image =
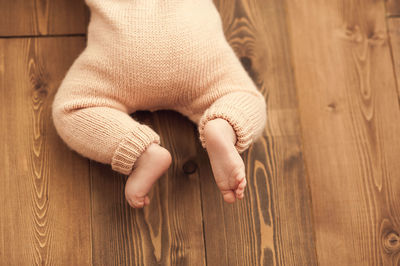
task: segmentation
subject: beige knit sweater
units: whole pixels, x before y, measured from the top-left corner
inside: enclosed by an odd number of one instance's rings
[[[87,46],[70,68],[56,93],[52,108],[53,121],[58,133],[69,147],[84,156],[102,163],[111,164],[113,170],[127,175],[132,171],[135,161],[152,142],[161,144],[159,136],[150,126],[138,123],[129,115],[137,110],[154,110],[167,109],[178,111],[197,124],[201,143],[206,148],[203,132],[206,121],[218,118],[226,119],[233,127],[237,136],[236,147],[239,153],[247,149],[251,143],[259,137],[265,126],[266,118],[266,105],[264,97],[257,89],[226,40],[224,36],[221,20],[212,0],[85,0],[91,12],[88,34]]]

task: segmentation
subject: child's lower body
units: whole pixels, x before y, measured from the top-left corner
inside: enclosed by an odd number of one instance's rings
[[[170,109],[181,113],[197,124],[202,145],[207,150],[216,182],[226,202],[233,202],[242,198],[246,184],[244,164],[239,154],[244,151],[261,135],[266,123],[266,107],[265,98],[257,89],[224,37],[221,22],[211,1],[177,1],[161,7],[158,16],[148,12],[140,13],[143,9],[156,10],[153,6],[157,1],[131,2],[137,5],[151,5],[145,6],[122,6],[117,10],[117,2],[90,0],[92,14],[88,35],[88,45],[69,70],[55,97],[53,105],[53,121],[58,133],[69,147],[87,158],[110,165],[117,172],[128,175],[125,192],[129,204],[134,207],[142,207],[149,204],[148,193],[155,181],[164,173],[171,163],[171,154],[160,145],[159,135],[149,126],[135,121],[129,114],[139,110],[151,110]],[[171,5],[171,17],[164,15]],[[187,19],[187,13],[200,15]]]

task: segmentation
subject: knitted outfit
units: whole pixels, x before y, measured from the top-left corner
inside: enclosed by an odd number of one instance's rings
[[[247,149],[252,142],[260,136],[265,126],[266,118],[266,105],[264,97],[257,89],[224,37],[221,18],[212,0],[85,0],[91,11],[91,16],[88,31],[87,46],[71,66],[57,91],[52,107],[52,113],[54,124],[59,135],[69,147],[85,157],[107,164],[111,164],[112,169],[123,174],[130,174],[136,160],[152,142],[160,144],[160,137],[151,127],[135,121],[129,114],[139,110],[155,111],[162,109],[176,110],[198,125],[201,146],[206,147],[203,131],[207,121],[217,118],[222,118],[229,122],[237,136],[236,148],[240,154]]]

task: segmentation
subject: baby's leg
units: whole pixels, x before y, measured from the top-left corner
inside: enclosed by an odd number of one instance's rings
[[[198,124],[200,138],[203,147],[207,149],[216,182],[221,191],[226,202],[231,203],[238,199],[242,199],[246,184],[245,173],[245,167],[242,159],[239,154],[246,150],[261,134],[265,126],[266,116],[266,107],[265,100],[261,93],[255,92],[242,91],[240,92],[232,92],[216,100],[204,113],[201,117]]]
[[[168,151],[159,145],[161,139],[149,126],[139,123],[130,117],[126,111],[125,107],[114,99],[90,97],[83,98],[67,96],[69,90],[63,86],[55,98],[52,111],[54,124],[60,136],[68,146],[83,156],[102,163],[111,164],[113,170],[123,174],[129,175],[125,188],[125,193],[127,200],[132,207],[142,207],[149,204],[149,199],[146,195],[155,181],[164,173],[171,163],[171,157]]]
[[[233,203],[236,198],[241,200],[244,196],[244,190],[246,186],[245,169],[244,163],[234,146],[237,138],[233,129],[227,121],[221,118],[217,118],[207,122],[202,135],[206,144],[207,153],[208,153],[214,176],[216,183],[223,195],[224,200],[229,203]]]
[[[264,96],[260,93],[250,79],[244,73],[239,71],[244,81],[240,83],[229,83],[236,78],[221,80],[214,87],[209,89],[202,95],[198,97],[191,103],[184,107],[177,108],[177,110],[189,118],[198,125],[199,135],[202,146],[206,149],[209,156],[215,180],[223,195],[225,202],[232,203],[237,199],[242,199],[246,183],[244,162],[239,154],[247,150],[254,141],[261,136],[266,123],[266,104]]]

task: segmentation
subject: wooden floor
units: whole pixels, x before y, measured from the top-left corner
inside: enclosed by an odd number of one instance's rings
[[[264,134],[243,156],[246,162],[249,185],[244,200],[234,205],[225,204],[214,182],[207,156],[197,139],[196,126],[179,114],[171,111],[134,113],[137,119],[152,126],[160,135],[164,144],[173,154],[173,165],[151,191],[151,205],[143,210],[133,210],[125,203],[123,190],[126,177],[112,171],[110,166],[90,161],[69,150],[56,133],[51,118],[51,103],[61,81],[71,64],[86,45],[85,35],[89,13],[82,0],[0,0],[0,202],[0,265],[190,265],[400,265],[400,0],[382,0],[215,0],[222,17],[226,36],[246,69],[267,99],[268,121]]]

